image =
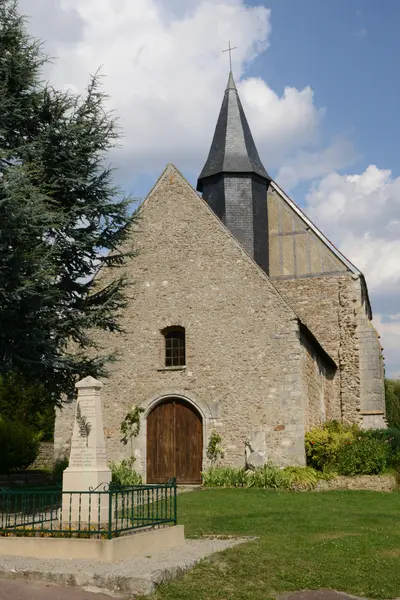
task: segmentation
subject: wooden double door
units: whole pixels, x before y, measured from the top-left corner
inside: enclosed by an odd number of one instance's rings
[[[178,483],[185,484],[196,484],[201,483],[201,479],[203,444],[202,419],[199,413],[193,406],[178,398],[169,398],[155,407],[147,418],[147,483],[158,483],[163,482],[170,478],[175,477]]]

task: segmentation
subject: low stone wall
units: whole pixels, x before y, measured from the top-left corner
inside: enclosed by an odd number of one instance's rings
[[[21,486],[34,485],[38,487],[43,487],[47,485],[51,485],[53,481],[52,475],[44,473],[33,473],[29,471],[25,471],[20,473],[0,474],[0,487],[10,487],[8,486],[16,487]]]
[[[54,442],[42,442],[40,445],[38,455],[35,462],[28,468],[32,470],[47,469],[52,469],[54,465]]]
[[[380,491],[389,492],[395,489],[397,486],[396,478],[391,475],[371,476],[364,475],[360,476],[349,477],[345,476],[340,476],[328,481],[320,481],[316,487],[316,491],[345,489],[350,490],[359,490]]]

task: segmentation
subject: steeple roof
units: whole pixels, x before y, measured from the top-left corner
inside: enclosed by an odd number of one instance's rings
[[[232,72],[230,72],[212,143],[207,160],[199,177],[197,187],[198,191],[202,191],[202,179],[221,173],[237,173],[256,174],[267,180],[271,180],[260,159],[237,91]]]

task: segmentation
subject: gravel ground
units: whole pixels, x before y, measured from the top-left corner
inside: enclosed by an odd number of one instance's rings
[[[255,538],[230,538],[226,539],[210,538],[195,540],[186,540],[184,545],[175,549],[143,557],[136,557],[113,563],[106,563],[90,560],[73,560],[24,558],[0,556],[0,577],[15,578],[20,577],[51,582],[56,584],[78,586],[85,590],[102,592],[122,598],[131,598],[133,594],[150,594],[159,584],[179,576],[192,567],[203,558],[215,553],[248,541]]]

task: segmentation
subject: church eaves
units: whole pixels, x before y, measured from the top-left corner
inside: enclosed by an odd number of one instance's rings
[[[244,112],[236,87],[232,73],[230,72],[212,143],[207,160],[198,179],[197,190],[203,192],[203,179],[222,173],[239,174],[255,174],[267,180],[271,179],[261,161]]]

